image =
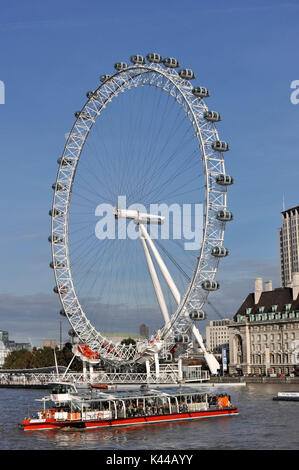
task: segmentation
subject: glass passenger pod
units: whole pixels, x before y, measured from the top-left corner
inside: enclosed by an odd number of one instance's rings
[[[59,236],[55,235],[51,236],[50,237],[49,235],[48,240],[50,243],[59,244],[63,242],[63,238]]]
[[[224,210],[219,210],[216,214],[216,219],[223,222],[228,222],[232,220],[233,220],[233,215],[230,211]]]
[[[229,252],[226,248],[222,247],[215,246],[217,247],[213,247],[211,251],[212,256],[217,257],[224,257],[228,256]]]
[[[214,291],[218,290],[220,286],[218,282],[216,281],[206,280],[202,282],[201,285],[202,288],[207,291]]]
[[[50,216],[55,218],[58,217],[63,217],[64,213],[62,211],[55,208],[50,210],[49,209],[49,214]]]
[[[181,69],[178,73],[181,78],[186,80],[190,80],[195,79],[195,75],[193,71],[190,69]]]
[[[114,68],[118,71],[125,70],[127,67],[128,69],[128,67],[127,63],[123,62],[118,62],[114,64]]]
[[[203,115],[204,119],[210,122],[217,122],[221,121],[221,117],[219,113],[218,112],[209,110],[210,111],[205,111]]]
[[[179,334],[174,337],[174,342],[177,343],[189,343],[189,336],[184,334]]]
[[[199,86],[200,87],[194,87],[192,90],[192,94],[195,96],[199,98],[206,98],[210,96],[209,91],[207,88]]]
[[[91,116],[87,113],[83,111],[79,112],[81,111],[76,111],[74,114],[77,119],[79,119],[79,118],[83,120],[86,120],[91,119]]]
[[[63,166],[70,165],[72,164],[73,160],[73,159],[66,157],[60,157],[57,161],[58,164]]]
[[[94,91],[89,91],[86,93],[86,97],[89,99],[91,99],[94,95]]]
[[[54,264],[52,260],[52,263],[51,261],[49,265],[53,270],[55,265],[55,269],[61,269],[65,267],[65,264],[63,262],[56,260]]]
[[[76,336],[76,332],[72,329],[71,328],[68,332],[68,335],[71,337],[75,337]]]
[[[64,317],[66,317],[66,314],[64,309],[61,309],[59,312],[60,315]]]
[[[137,55],[139,54],[135,55],[134,55],[130,57],[130,61],[135,65],[144,65],[145,63],[145,58],[141,55]]]
[[[229,175],[224,174],[220,174],[216,176],[216,180],[215,178],[217,184],[224,186],[232,185],[234,182],[233,177]]]
[[[53,289],[54,293],[59,294],[57,293],[63,294],[67,293],[68,290],[66,286],[64,285],[58,285],[60,286],[55,286]]]
[[[200,310],[194,310],[189,313],[189,318],[192,320],[205,320],[206,318],[206,313]]]
[[[100,81],[103,83],[107,81],[110,77],[112,75],[104,74],[100,76]]]
[[[219,140],[215,141],[214,141],[211,146],[213,150],[217,151],[218,152],[224,152],[229,150],[229,146],[227,142],[223,141],[217,141]]]
[[[64,184],[59,182],[52,184],[52,189],[57,191],[65,191],[67,190],[67,186]]]
[[[177,59],[173,58],[169,57],[171,58],[166,58],[162,61],[165,67],[171,68],[175,68],[179,67],[179,63]]]
[[[161,55],[157,53],[149,53],[146,57],[148,61],[148,62],[153,63],[161,63],[162,61],[163,60]]]

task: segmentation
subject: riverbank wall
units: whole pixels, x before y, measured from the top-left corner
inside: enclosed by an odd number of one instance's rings
[[[243,376],[237,377],[222,376],[218,377],[211,377],[209,381],[211,383],[248,383],[255,383],[276,384],[299,384],[299,377],[256,377]]]

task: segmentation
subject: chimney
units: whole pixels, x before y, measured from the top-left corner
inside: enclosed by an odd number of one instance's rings
[[[254,293],[255,305],[258,304],[259,301],[263,290],[263,279],[261,278],[255,278],[255,289]]]
[[[299,272],[293,272],[292,288],[293,296],[293,300],[296,300],[298,296],[299,292]]]
[[[269,281],[265,281],[265,291],[270,291],[274,290],[272,288],[272,280],[267,280]]]

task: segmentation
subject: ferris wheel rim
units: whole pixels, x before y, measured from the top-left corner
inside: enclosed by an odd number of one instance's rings
[[[183,79],[173,70],[165,70],[159,65],[134,65],[113,74],[95,90],[94,94],[99,95],[102,89],[115,79],[131,72],[135,74],[130,77],[131,83],[136,79],[147,73],[162,75],[177,91],[179,96],[185,101],[179,104],[184,110],[192,125],[196,130],[195,137],[199,143],[201,156],[203,161],[206,186],[206,214],[202,244],[196,267],[194,270],[193,277],[179,307],[171,318],[171,326],[177,325],[179,319],[183,321],[183,326],[190,326],[191,322],[182,317],[182,311],[190,299],[190,294],[196,282],[207,241],[207,232],[209,221],[209,214],[211,202],[210,197],[211,189],[208,183],[210,173],[207,164],[207,155],[201,129],[198,121],[198,117],[190,103],[186,98],[186,93],[191,90],[190,83]],[[64,244],[65,257],[67,261],[68,281],[71,286],[74,300],[66,306],[64,294],[58,289],[60,300],[70,324],[77,334],[88,343],[88,331],[77,333],[78,325],[72,318],[71,310],[76,303],[82,318],[86,321],[84,326],[103,340],[108,341],[90,322],[82,308],[75,289],[70,264],[68,244],[68,222],[72,188],[75,178],[78,163],[84,146],[91,129],[103,110],[109,102],[119,94],[122,87],[127,84],[128,80],[118,87],[100,107],[90,125],[86,127],[86,122],[81,123],[86,132],[81,144],[77,148],[78,155],[75,159],[75,163],[72,169],[70,183],[67,193],[66,210],[64,214]],[[57,186],[63,166],[63,160],[69,148],[70,143],[77,142],[73,134],[77,124],[82,117],[78,117],[73,126],[68,136],[57,173],[53,198],[52,209],[51,234],[52,262],[54,266],[54,271],[56,286],[60,287],[61,278],[58,273],[56,262],[61,258],[55,249],[54,237],[57,232],[54,213],[58,194]],[[110,354],[112,348],[118,348],[110,341],[105,359],[118,362],[134,362],[139,358],[120,358]],[[89,109],[89,105],[94,102],[94,96],[91,96],[81,109],[80,114]],[[213,260],[215,268],[213,273],[209,275],[209,279],[214,279],[219,261]],[[222,191],[223,200],[221,205],[222,209],[226,210],[226,191]],[[219,140],[218,132],[213,124],[213,133],[215,140]],[[220,158],[222,173],[225,174],[224,159]],[[223,244],[224,224],[221,229],[223,234],[219,241],[219,246]],[[173,90],[168,90],[156,83],[156,85],[171,95]],[[208,109],[201,98],[201,105],[203,109]],[[199,102],[193,96],[193,101]],[[186,104],[188,111],[183,108]],[[204,294],[205,299],[209,292]],[[167,335],[166,330],[162,335]],[[104,346],[101,345],[101,352]],[[192,118],[190,120],[189,111]]]

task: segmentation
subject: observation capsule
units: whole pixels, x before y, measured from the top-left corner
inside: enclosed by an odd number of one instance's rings
[[[181,78],[187,80],[191,80],[195,78],[195,76],[194,72],[190,69],[181,69],[178,73]]]
[[[195,96],[199,98],[206,98],[210,96],[209,94],[209,90],[207,88],[200,86],[198,87],[194,87],[192,90],[192,94]]]
[[[216,281],[206,280],[201,283],[201,287],[205,290],[210,291],[215,291],[219,289],[219,283]]]
[[[114,64],[114,68],[118,71],[125,70],[127,67],[128,69],[128,67],[127,63],[123,62],[118,62]]]
[[[232,185],[234,182],[233,177],[229,175],[224,174],[220,174],[216,176],[216,180],[215,178],[217,184],[224,186]]]
[[[145,63],[145,58],[141,55],[140,55],[136,54],[138,55],[133,55],[130,57],[130,61],[135,65],[144,65]]]
[[[86,93],[86,97],[89,99],[91,99],[94,95],[94,91],[89,91]]]
[[[110,77],[110,75],[106,74],[104,74],[100,76],[100,81],[103,83],[107,81]]]
[[[62,211],[55,208],[50,210],[49,209],[49,214],[50,216],[55,218],[58,217],[63,217],[64,213]]]
[[[71,328],[68,332],[69,336],[74,337],[76,336],[76,332],[72,329]]]
[[[214,141],[211,146],[213,150],[220,152],[224,152],[229,150],[229,146],[227,142],[223,141],[217,141],[219,140],[215,141]]]
[[[63,166],[70,165],[72,164],[73,160],[73,159],[66,157],[60,157],[57,161],[58,164]]]
[[[221,121],[221,117],[219,113],[215,111],[205,111],[203,115],[204,119],[205,119],[210,122],[217,122]]]
[[[223,247],[219,247],[217,246],[212,248],[211,253],[212,256],[217,257],[219,258],[228,256],[229,252],[228,249],[227,249]]]
[[[63,191],[67,190],[67,186],[64,184],[59,182],[52,184],[52,189],[57,191]]]
[[[189,343],[189,336],[184,334],[180,334],[175,336],[174,341],[176,343]]]
[[[51,261],[49,265],[53,270],[55,265],[55,269],[61,269],[65,267],[64,263],[63,263],[60,261],[56,260],[55,263],[52,262]]]
[[[66,314],[64,309],[61,309],[59,312],[60,315],[64,317],[66,317]]]
[[[205,320],[206,316],[205,312],[204,312],[200,310],[194,310],[189,313],[189,318],[192,320]]]
[[[91,119],[91,116],[87,113],[83,111],[79,112],[81,111],[76,111],[74,114],[77,119],[79,119],[79,118],[83,120],[86,120]]]
[[[60,286],[55,286],[53,289],[54,293],[59,294],[57,293],[63,294],[67,293],[68,290],[66,286],[64,285],[58,285]]]
[[[51,234],[48,238],[48,240],[50,243],[59,244],[63,242],[63,238],[59,236],[55,235],[51,236]]]
[[[169,57],[171,58],[166,58],[162,61],[165,67],[171,68],[175,68],[179,67],[179,63],[177,59],[173,58]]]
[[[148,62],[153,63],[161,63],[162,61],[163,60],[161,55],[157,53],[149,53],[146,57],[148,61]]]
[[[220,221],[227,222],[233,220],[233,215],[230,211],[224,210],[219,210],[216,214],[216,219]]]

